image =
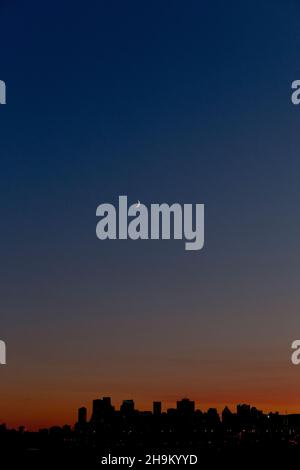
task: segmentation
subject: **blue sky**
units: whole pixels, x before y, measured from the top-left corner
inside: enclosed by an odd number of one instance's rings
[[[245,394],[245,386],[263,375],[266,382],[248,398],[266,407],[269,387],[277,377],[288,386],[278,392],[277,406],[300,407],[295,397],[289,395],[290,384],[297,384],[295,370],[288,367],[289,346],[299,325],[298,317],[299,189],[298,127],[300,110],[290,103],[291,82],[299,77],[299,5],[294,1],[260,1],[123,2],[29,1],[25,3],[3,1],[0,8],[1,78],[7,85],[7,105],[0,108],[1,164],[0,180],[1,238],[1,335],[9,346],[10,365],[3,374],[3,413],[6,420],[18,421],[11,397],[40,397],[49,392],[49,383],[55,383],[58,391],[53,398],[53,416],[61,414],[60,403],[68,420],[73,406],[100,391],[116,396],[135,395],[144,405],[150,401],[148,382],[154,383],[157,369],[162,378],[152,392],[158,399],[187,393],[209,402],[220,403],[215,391],[217,386],[230,401],[236,399],[231,386]],[[127,194],[132,202],[204,203],[206,207],[205,250],[187,254],[181,242],[100,242],[95,237],[96,207],[102,202],[116,202],[120,194]],[[19,410],[20,419],[36,424],[42,415],[48,421],[46,402],[39,398],[40,409]],[[234,357],[247,355],[249,363],[244,377]],[[224,360],[225,377],[220,373],[216,343]],[[170,364],[179,364],[174,373],[163,381]],[[195,380],[192,366],[196,360],[199,377]],[[149,377],[143,369],[144,364],[150,364]],[[259,363],[262,355],[270,367]],[[85,383],[79,380],[85,370]]]

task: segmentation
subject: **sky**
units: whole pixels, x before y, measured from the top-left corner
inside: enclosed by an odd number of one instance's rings
[[[123,399],[134,399],[140,409],[150,409],[153,400],[162,400],[165,409],[187,395],[202,410],[245,402],[266,410],[300,412],[300,369],[290,363],[292,341],[299,338],[299,234],[299,135],[300,108],[291,104],[291,81],[300,78],[300,6],[296,0],[206,1],[68,1],[0,1],[0,79],[7,83],[7,104],[0,107],[0,208],[1,218],[0,273],[0,338],[7,343],[7,365],[0,368],[0,421],[12,426],[24,425],[31,429],[57,424],[74,423],[78,406],[90,406],[93,398],[110,396],[117,407]],[[122,193],[133,203],[205,203],[205,245],[203,251],[185,251],[183,241],[100,241],[95,236],[97,206],[105,201],[115,204]]]

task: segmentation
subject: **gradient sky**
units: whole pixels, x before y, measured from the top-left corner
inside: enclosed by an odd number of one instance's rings
[[[37,428],[44,425],[74,423],[78,406],[90,406],[92,399],[108,394],[118,406],[122,399],[134,398],[138,407],[149,410],[152,400],[163,400],[165,407],[174,405],[175,400],[188,395],[202,409],[248,402],[265,410],[300,411],[300,368],[290,365],[291,342],[300,337],[299,250],[300,231],[299,214],[300,184],[299,134],[300,108],[291,104],[291,81],[300,78],[300,5],[296,0],[202,1],[40,1],[0,1],[1,79],[7,83],[7,106],[0,106],[0,199],[1,221],[0,268],[0,338],[7,342],[8,365],[0,368],[0,422]],[[186,253],[182,241],[98,241],[95,235],[97,205],[103,202],[116,203],[119,194],[127,194],[130,202],[205,203],[205,250]]]

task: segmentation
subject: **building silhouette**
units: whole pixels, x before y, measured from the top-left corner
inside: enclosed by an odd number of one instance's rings
[[[162,411],[162,403],[159,401],[154,401],[153,404],[153,415],[156,416],[160,416]]]

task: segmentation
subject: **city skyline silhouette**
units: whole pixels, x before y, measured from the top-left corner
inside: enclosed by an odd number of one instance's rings
[[[286,462],[291,458],[300,458],[300,415],[281,415],[277,412],[264,413],[256,408],[244,403],[238,404],[235,411],[224,408],[221,415],[213,408],[203,411],[196,409],[194,401],[187,398],[177,400],[175,407],[163,411],[161,401],[154,401],[151,412],[137,410],[133,399],[124,399],[119,409],[115,409],[110,396],[93,399],[92,410],[89,415],[86,407],[79,407],[75,425],[53,426],[48,429],[41,429],[37,432],[29,432],[21,425],[17,430],[11,429],[0,423],[0,448],[2,459],[34,465],[59,462],[66,464],[79,462],[92,468],[100,463],[125,461],[130,458],[131,462],[142,463],[146,460],[154,463],[166,458],[177,459],[181,456],[193,456],[194,462],[198,459],[200,464],[207,460],[222,463],[244,460],[257,462],[265,459],[269,462],[282,460]]]

